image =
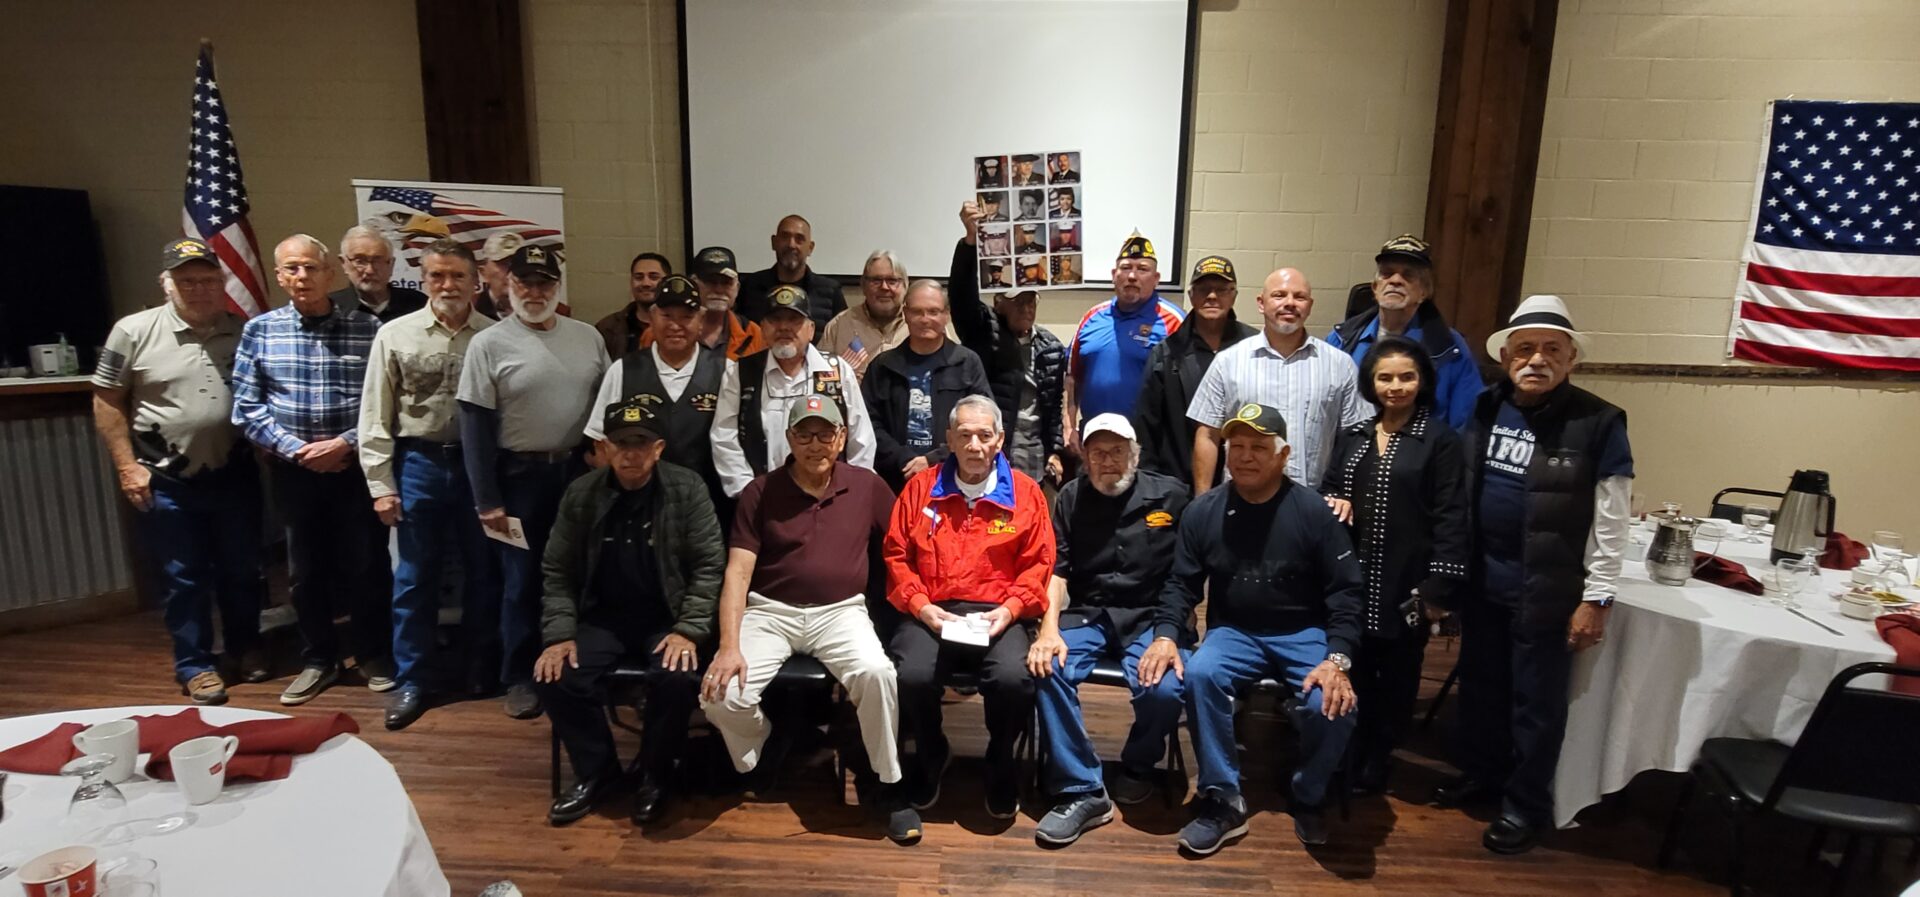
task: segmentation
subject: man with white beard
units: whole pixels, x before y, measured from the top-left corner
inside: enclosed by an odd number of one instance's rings
[[[489,605],[497,591],[473,504],[459,439],[456,398],[461,364],[474,338],[494,322],[475,313],[473,303],[481,282],[473,253],[455,241],[442,238],[424,249],[420,259],[429,296],[426,307],[397,317],[378,331],[370,351],[359,416],[359,454],[377,517],[397,532],[397,559],[392,596],[392,648],[397,688],[388,702],[384,723],[389,730],[403,729],[424,714],[426,703],[422,667],[434,647],[443,560],[450,547],[461,553],[466,608]],[[472,646],[489,641],[477,613],[464,618]]]
[[[1071,843],[1085,832],[1112,819],[1114,802],[1134,805],[1152,794],[1154,769],[1183,710],[1182,680],[1171,675],[1143,688],[1137,672],[1138,661],[1154,640],[1154,614],[1173,562],[1179,519],[1190,499],[1187,486],[1175,478],[1139,468],[1140,445],[1127,417],[1107,412],[1088,420],[1082,444],[1085,462],[1082,475],[1061,488],[1052,513],[1056,552],[1047,611],[1028,653],[1028,667],[1035,679],[1040,723],[1050,746],[1046,790],[1055,796],[1056,804],[1036,827],[1037,841],[1056,846]],[[1132,693],[1135,718],[1110,784],[1102,784],[1101,761],[1086,730],[1076,690],[1103,658],[1120,661]],[[1177,639],[1183,654],[1192,646],[1192,632]]]
[[[808,312],[812,297],[799,287],[783,284],[773,288],[761,327],[770,348],[743,357],[726,370],[711,431],[714,461],[727,496],[735,499],[755,477],[780,468],[790,454],[785,432],[789,404],[810,395],[828,396],[839,403],[846,428],[845,458],[851,465],[873,470],[876,452],[874,431],[853,366],[842,357],[829,357],[808,342],[812,320]]]
[[[502,578],[500,602],[479,609],[484,620],[497,613],[501,655],[500,679],[508,686],[505,711],[516,719],[534,719],[542,708],[532,686],[533,664],[541,649],[539,622],[542,592],[541,557],[565,487],[583,468],[578,451],[587,417],[602,410],[590,408],[602,375],[610,363],[603,339],[592,325],[558,315],[559,258],[545,246],[525,243],[509,258],[508,290],[513,314],[473,338],[465,357],[459,384],[460,432],[464,461],[481,525],[503,536],[510,532],[510,517],[519,520],[527,548],[494,541]]]

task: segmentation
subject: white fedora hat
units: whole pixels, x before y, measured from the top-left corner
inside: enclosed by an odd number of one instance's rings
[[[1549,329],[1561,331],[1570,335],[1580,355],[1586,355],[1590,349],[1587,338],[1573,326],[1564,301],[1557,295],[1540,294],[1527,297],[1515,310],[1507,327],[1490,334],[1485,347],[1490,357],[1498,359],[1509,336],[1516,331],[1526,329]]]

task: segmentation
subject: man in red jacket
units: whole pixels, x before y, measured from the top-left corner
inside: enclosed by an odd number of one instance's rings
[[[1024,665],[1030,637],[1020,621],[1040,618],[1047,608],[1047,587],[1054,561],[1054,537],[1046,498],[1032,478],[1013,470],[1001,451],[1006,431],[998,404],[983,395],[959,399],[949,417],[946,439],[951,455],[939,465],[909,479],[894,506],[884,546],[891,604],[912,619],[901,622],[888,647],[896,662],[902,736],[911,735],[916,744],[915,773],[908,794],[915,809],[924,809],[936,802],[950,751],[942,730],[940,698],[949,673],[976,671],[989,733],[985,803],[990,816],[1008,820],[1017,813],[1018,773],[1013,744],[1033,713],[1034,685]]]

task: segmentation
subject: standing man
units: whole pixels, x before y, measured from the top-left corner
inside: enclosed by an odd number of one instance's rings
[[[670,276],[659,284],[654,301],[649,306],[651,345],[613,361],[603,378],[592,408],[603,409],[628,400],[649,401],[666,445],[664,459],[697,473],[706,482],[717,513],[730,508],[715,465],[710,432],[723,382],[736,365],[722,353],[697,343],[701,309],[695,286],[686,277]],[[596,444],[604,439],[599,415],[590,415],[583,434]],[[720,516],[731,522],[731,513]]]
[[[167,303],[120,319],[110,331],[92,380],[94,421],[118,475],[119,490],[138,513],[134,519],[163,591],[164,622],[172,638],[175,680],[196,704],[224,704],[228,694],[214,654],[213,612],[218,605],[227,661],[247,683],[265,682],[271,676],[258,631],[265,586],[260,563],[261,498],[254,458],[232,422],[231,372],[243,322],[227,311],[224,274],[211,248],[196,239],[177,239],[163,246],[160,281]]]
[[[583,817],[623,775],[605,711],[604,676],[623,661],[644,663],[647,696],[642,714],[641,776],[630,814],[635,826],[651,824],[664,814],[685,746],[690,714],[698,700],[700,658],[711,637],[725,554],[720,530],[700,480],[686,469],[662,461],[663,435],[650,403],[634,401],[607,408],[602,424],[608,467],[581,476],[567,487],[543,555],[544,598],[539,630],[545,647],[532,669],[558,738],[567,749],[577,780],[549,808],[550,825],[564,825]]]
[[[696,255],[690,269],[692,279],[698,290],[703,309],[697,339],[702,346],[722,352],[729,360],[737,360],[766,348],[762,328],[756,322],[743,320],[734,310],[740,284],[733,252],[723,247],[708,247]],[[652,333],[643,333],[637,344],[640,349],[649,348],[653,341]]]
[[[1061,420],[1066,351],[1055,335],[1036,324],[1038,292],[998,293],[991,308],[981,300],[977,260],[979,225],[986,219],[978,206],[968,201],[959,210],[965,234],[955,248],[949,276],[955,328],[963,345],[973,350],[983,362],[992,393],[1005,421],[1012,421],[1007,452],[1012,466],[1036,481],[1051,478],[1057,483],[1063,474]]]
[[[783,286],[775,289],[765,321],[771,347],[744,358],[727,370],[711,432],[715,462],[726,495],[736,498],[754,478],[785,465],[789,452],[784,426],[789,405],[807,396],[818,395],[837,400],[849,425],[846,450],[848,463],[871,470],[875,467],[875,434],[857,378],[844,358],[829,357],[805,341],[810,297],[799,288]]]
[[[1348,353],[1357,365],[1381,335],[1400,335],[1419,343],[1426,349],[1437,374],[1434,413],[1455,429],[1465,428],[1484,384],[1476,361],[1464,336],[1450,328],[1432,301],[1433,273],[1428,243],[1412,235],[1402,235],[1384,243],[1376,257],[1376,273],[1372,287],[1375,307],[1353,316],[1334,329],[1328,337],[1329,344]]]
[[[496,320],[503,320],[512,315],[508,283],[509,274],[508,265],[513,255],[525,241],[516,233],[495,233],[487,238],[478,254],[483,285],[481,294],[476,301],[476,307],[483,315]]]
[[[426,305],[427,298],[424,293],[410,288],[392,286],[390,282],[395,262],[392,246],[382,233],[362,225],[357,225],[344,232],[339,245],[342,266],[349,282],[347,287],[333,293],[330,297],[336,304],[356,303],[384,324],[421,309]]]
[[[1232,261],[1217,255],[1202,258],[1195,266],[1189,281],[1190,310],[1182,326],[1149,352],[1146,375],[1134,415],[1141,433],[1142,466],[1192,484],[1192,458],[1196,426],[1187,416],[1196,391],[1218,352],[1259,332],[1237,320],[1234,309],[1237,293],[1237,279]],[[1207,485],[1217,485],[1217,474]]]
[[[1084,439],[1086,462],[1084,474],[1061,488],[1052,512],[1056,554],[1047,611],[1027,657],[1030,672],[1036,677],[1039,715],[1050,748],[1046,787],[1058,801],[1035,829],[1042,844],[1065,845],[1112,818],[1113,803],[1136,804],[1151,796],[1155,768],[1184,708],[1180,679],[1166,676],[1149,689],[1137,677],[1138,662],[1155,639],[1154,620],[1173,560],[1179,520],[1188,502],[1189,490],[1183,481],[1137,468],[1141,451],[1131,425],[1121,415],[1107,414],[1090,419]],[[1101,659],[1120,660],[1132,694],[1134,718],[1111,783],[1103,785],[1100,763],[1082,718],[1078,689]],[[1183,648],[1193,641],[1183,625],[1176,642]]]
[[[634,257],[629,268],[630,301],[620,309],[601,318],[595,325],[605,341],[609,357],[618,358],[639,348],[639,344],[650,323],[650,310],[654,302],[660,283],[673,273],[671,264],[663,255],[653,252],[642,252]]]
[[[939,464],[948,454],[948,446],[939,438],[941,424],[958,400],[968,395],[990,396],[990,387],[979,355],[946,337],[951,315],[946,290],[932,279],[915,281],[906,293],[904,315],[909,333],[908,341],[876,358],[862,385],[876,440],[875,468],[892,488],[897,488],[922,471]]]
[[[474,336],[494,323],[474,313],[472,304],[480,285],[476,261],[466,247],[444,238],[425,247],[420,259],[431,298],[428,306],[383,326],[372,343],[359,417],[359,455],[378,519],[397,533],[397,559],[392,596],[392,651],[397,689],[388,702],[384,723],[389,730],[405,729],[426,711],[426,687],[421,667],[435,647],[442,570],[449,547],[459,553],[464,574],[463,617],[471,653],[492,641],[478,608],[492,604],[499,588],[477,519],[460,446],[457,396],[464,357]]]
[[[1195,392],[1186,415],[1197,425],[1193,441],[1192,476],[1196,495],[1213,487],[1219,469],[1221,428],[1233,413],[1251,402],[1272,406],[1288,421],[1287,477],[1297,483],[1319,483],[1330,458],[1338,431],[1372,416],[1356,390],[1357,367],[1350,357],[1306,332],[1305,325],[1313,306],[1311,287],[1303,272],[1285,267],[1267,276],[1258,300],[1264,326],[1259,338],[1247,338],[1217,353]]]
[[[1069,348],[1064,426],[1070,451],[1078,453],[1078,430],[1083,419],[1107,413],[1133,415],[1145,373],[1147,358],[1152,348],[1177,330],[1184,316],[1177,306],[1158,296],[1156,289],[1160,279],[1153,244],[1136,231],[1124,242],[1113,269],[1114,297],[1093,307],[1082,317]]]
[[[890,603],[908,618],[895,629],[888,648],[896,661],[903,730],[915,740],[917,771],[908,802],[920,810],[937,802],[941,778],[952,755],[942,729],[940,699],[950,672],[976,670],[989,733],[985,802],[988,815],[1007,820],[1017,813],[1019,769],[1013,753],[1015,740],[1031,718],[1034,684],[1025,667],[1030,639],[1020,621],[1040,617],[1047,609],[1047,585],[1054,561],[1054,540],[1045,496],[1031,479],[1013,470],[1001,453],[1005,432],[997,404],[984,396],[968,396],[953,406],[945,436],[952,452],[944,462],[911,478],[893,508],[885,544]]]
[[[811,272],[808,262],[815,247],[809,221],[794,213],[781,219],[769,241],[775,256],[775,264],[768,269],[750,273],[741,278],[739,313],[749,321],[760,322],[771,309],[771,292],[777,285],[797,286],[808,295],[811,319],[816,327],[811,339],[824,331],[831,319],[846,308],[843,291],[835,279]]]
[[[1516,854],[1530,850],[1553,823],[1552,781],[1565,732],[1572,656],[1602,640],[1628,539],[1633,464],[1624,411],[1568,381],[1587,344],[1558,296],[1538,295],[1521,302],[1506,328],[1489,335],[1487,351],[1499,358],[1507,376],[1480,396],[1465,433],[1477,559],[1462,608],[1460,766],[1464,774],[1436,791],[1437,802],[1449,807],[1500,797],[1502,813],[1484,832],[1483,845],[1495,853]]]
[[[902,298],[908,282],[908,274],[893,252],[882,249],[871,254],[864,265],[861,283],[863,302],[836,315],[828,324],[818,344],[826,354],[843,358],[852,364],[857,374],[863,376],[873,357],[898,345],[907,339],[908,329],[902,313]]]
[[[1288,707],[1301,740],[1301,759],[1292,776],[1290,809],[1299,841],[1310,846],[1328,842],[1322,809],[1331,780],[1354,728],[1354,695],[1347,674],[1361,637],[1362,573],[1345,529],[1318,494],[1287,475],[1288,427],[1277,408],[1250,402],[1225,423],[1231,482],[1193,501],[1182,520],[1171,576],[1164,591],[1153,644],[1139,662],[1139,680],[1149,688],[1170,674],[1184,680],[1198,770],[1196,818],[1180,832],[1179,847],[1205,857],[1247,832],[1248,808],[1242,793],[1233,718],[1236,694],[1264,678],[1282,679],[1295,697]],[[1176,641],[1203,594],[1209,596],[1205,639],[1185,662]]]
[[[392,628],[389,583],[385,551],[375,551],[382,526],[373,513],[367,483],[355,455],[359,406],[368,357],[379,322],[359,305],[339,306],[327,294],[333,270],[325,245],[305,233],[283,239],[274,252],[277,279],[292,301],[246,322],[234,364],[232,421],[266,456],[274,493],[287,521],[290,598],[297,611],[304,668],[279,699],[286,705],[304,704],[337,680],[340,655],[334,625],[336,600],[346,603],[352,616],[355,654],[364,666],[389,654]]]
[[[846,690],[855,705],[866,752],[885,793],[878,802],[887,808],[889,838],[904,844],[920,839],[920,818],[898,793],[902,776],[897,749],[898,709],[895,669],[879,639],[867,607],[870,549],[885,537],[894,496],[876,474],[838,460],[847,436],[838,404],[824,396],[811,396],[789,405],[787,435],[794,452],[787,465],[755,479],[742,493],[740,511],[735,515],[719,615],[720,646],[702,685],[702,708],[723,736],[737,772],[746,773],[779,759],[784,752],[764,750],[773,729],[760,708],[762,694],[793,653],[813,655]]]
[[[576,452],[594,394],[609,363],[604,342],[592,325],[556,315],[561,270],[558,257],[540,244],[523,244],[510,258],[508,288],[514,314],[473,338],[464,359],[458,393],[462,454],[481,524],[501,536],[512,532],[510,517],[520,522],[526,548],[496,540],[493,545],[502,575],[501,601],[481,610],[485,619],[497,618],[502,657],[500,678],[508,687],[504,710],[517,720],[539,716],[541,705],[532,685],[533,665],[539,646],[540,560],[563,493],[580,466]]]

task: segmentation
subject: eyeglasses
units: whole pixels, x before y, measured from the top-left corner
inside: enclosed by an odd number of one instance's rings
[[[862,278],[865,282],[877,285],[898,287],[904,284],[904,279],[899,277],[882,277],[873,276]]]
[[[314,273],[322,270],[322,266],[316,263],[283,263],[276,266],[279,272],[292,276],[296,276],[303,273]]]
[[[372,268],[383,262],[390,262],[391,258],[378,256],[365,256],[357,255],[343,258],[348,266],[359,268]]]
[[[794,430],[788,432],[788,441],[794,445],[805,445],[828,442],[840,432],[836,428],[823,431],[812,431]]]

